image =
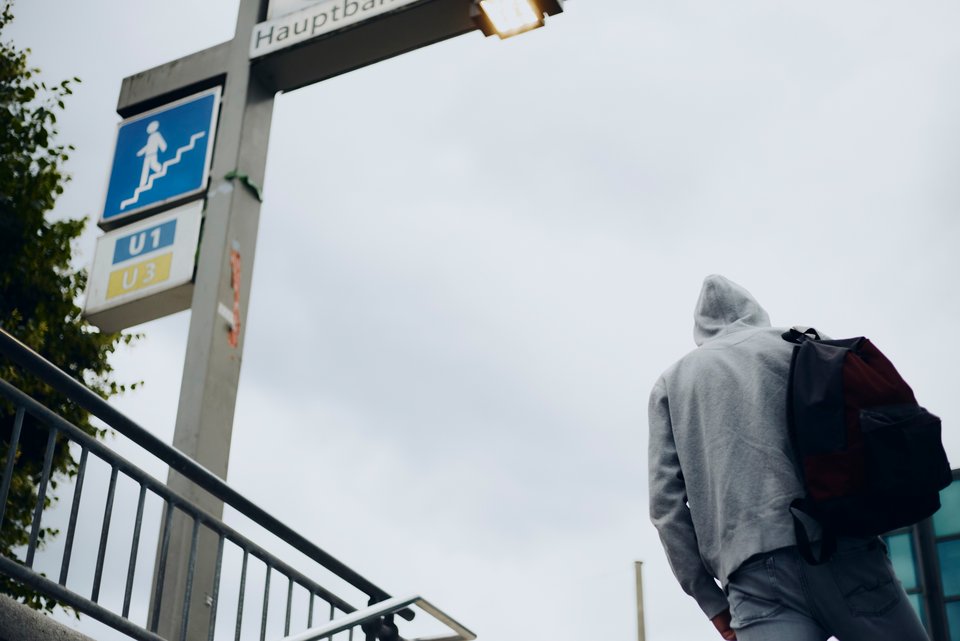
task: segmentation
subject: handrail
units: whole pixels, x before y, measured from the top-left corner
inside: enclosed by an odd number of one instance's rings
[[[245,516],[274,534],[337,576],[378,602],[391,598],[388,593],[295,531],[239,493],[214,474],[179,451],[164,442],[111,406],[103,399],[0,327],[0,353],[41,379],[51,387],[79,405],[111,427],[145,449],[203,489],[232,507]],[[405,609],[398,612],[405,620],[413,620],[413,610]]]
[[[0,395],[12,400],[29,414],[40,419],[92,454],[99,456],[103,460],[109,460],[116,469],[155,493],[172,506],[192,515],[217,534],[229,540],[242,543],[252,556],[265,560],[270,556],[268,552],[199,507],[192,505],[184,498],[150,475],[141,470],[128,460],[111,451],[103,442],[87,434],[0,377]],[[297,579],[301,585],[309,585],[310,591],[345,612],[353,612],[355,608],[335,594],[312,581],[293,568],[277,559],[272,559],[272,566],[286,575]],[[0,497],[5,493],[0,489]]]
[[[457,621],[418,595],[406,597],[395,597],[356,611],[338,619],[294,635],[284,637],[281,641],[316,641],[350,629],[381,617],[402,611],[412,605],[418,606],[454,632],[454,636],[446,636],[412,639],[407,641],[473,641],[477,636]]]

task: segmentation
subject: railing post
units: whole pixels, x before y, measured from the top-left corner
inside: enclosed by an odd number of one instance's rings
[[[46,493],[51,474],[52,464],[57,437],[57,430],[50,427],[40,482],[38,489],[38,496],[35,508],[25,563],[28,568],[32,567],[41,528],[42,514],[46,499]]]
[[[6,458],[2,483],[0,483],[0,528],[2,528],[8,496],[18,449],[25,411],[20,405],[17,409],[8,449],[6,454]]]

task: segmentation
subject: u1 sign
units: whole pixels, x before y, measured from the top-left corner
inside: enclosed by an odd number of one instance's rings
[[[198,201],[107,233],[98,239],[88,285],[84,316],[103,331],[116,331],[189,308],[192,298],[194,265],[198,246],[203,203]]]

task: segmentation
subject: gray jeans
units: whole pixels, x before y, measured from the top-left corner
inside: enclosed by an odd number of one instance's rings
[[[840,539],[837,551],[829,561],[821,565],[811,566],[804,561],[795,547],[785,548],[751,558],[731,575],[727,588],[733,626],[739,641],[824,641],[834,635],[839,641],[928,641],[928,637],[894,573],[882,542],[878,539]]]

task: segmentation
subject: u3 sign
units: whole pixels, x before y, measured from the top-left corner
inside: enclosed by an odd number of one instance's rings
[[[107,233],[99,238],[89,281],[84,315],[104,331],[115,331],[189,308],[192,295],[192,284],[202,211],[202,202],[197,202]]]

